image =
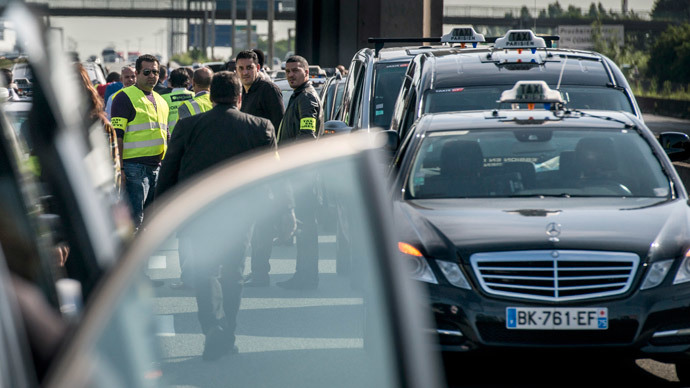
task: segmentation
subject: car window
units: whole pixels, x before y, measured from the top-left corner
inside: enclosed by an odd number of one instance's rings
[[[400,384],[395,368],[396,348],[380,265],[381,234],[372,218],[374,204],[365,195],[365,181],[352,158],[341,158],[291,170],[242,186],[198,207],[193,214],[183,216],[178,225],[159,237],[136,271],[136,279],[125,280],[120,289],[127,290],[109,309],[113,315],[104,321],[84,358],[95,361],[96,366],[91,372],[89,386],[102,386],[102,379],[115,375],[114,386],[149,386],[152,378],[164,386],[188,386],[325,387],[392,387]],[[318,237],[318,288],[305,290],[284,290],[275,283],[290,278],[296,270],[296,247],[292,239],[274,243],[270,263],[270,286],[262,288],[238,287],[239,275],[248,273],[251,266],[248,235],[260,223],[276,226],[275,235],[280,236],[284,212],[292,199],[299,203],[305,197],[314,199],[311,208],[324,222],[338,214],[347,214],[338,222],[343,222],[353,250],[348,272],[339,272],[333,232],[321,228]],[[235,343],[238,352],[213,361],[203,361],[205,341],[198,315],[201,309],[195,296],[205,291],[215,298],[222,292],[224,303],[212,307],[217,317],[230,316],[236,311]],[[192,289],[151,288],[146,275],[169,283],[180,276],[180,256],[198,277]],[[307,233],[302,225],[296,233]],[[147,231],[156,226],[148,224]]]
[[[454,87],[430,90],[426,92],[423,104],[423,113],[429,113],[456,111],[487,110],[500,108],[498,101],[503,91],[511,89],[514,85],[496,85],[492,86]],[[634,112],[631,102],[622,90],[604,87],[586,86],[561,86],[560,90],[569,109],[591,109],[617,111]]]
[[[511,131],[489,130],[476,130],[434,133],[423,140],[415,159],[414,166],[409,176],[409,198],[496,197],[535,196],[571,196],[650,197],[666,198],[673,194],[669,181],[648,143],[634,131],[598,129],[594,131],[572,130],[565,128],[536,128]]]
[[[405,76],[405,72],[409,65],[408,61],[403,63],[389,63],[377,64],[375,67],[375,77],[373,93],[373,103],[371,106],[371,114],[372,126],[388,128],[390,124],[396,99]]]

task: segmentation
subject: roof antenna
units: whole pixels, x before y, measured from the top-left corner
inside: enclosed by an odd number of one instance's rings
[[[536,0],[534,2],[534,32],[536,35],[537,31],[537,16],[538,18],[537,7]]]
[[[560,90],[560,85],[562,80],[563,72],[564,74],[564,69],[568,59],[568,56],[566,55],[562,65],[559,77],[557,86],[556,87],[557,90]]]

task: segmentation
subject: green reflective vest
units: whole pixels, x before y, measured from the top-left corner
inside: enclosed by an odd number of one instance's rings
[[[179,88],[181,89],[174,89],[169,93],[162,95],[166,102],[169,108],[168,124],[171,134],[174,129],[179,117],[178,110],[179,106],[183,104],[186,101],[190,100],[194,97],[194,93],[185,89]]]
[[[167,142],[168,116],[169,112],[167,103],[158,93],[152,92],[156,103],[155,107],[142,91],[134,85],[121,90],[129,97],[136,112],[134,120],[127,122],[123,139],[123,159],[127,159],[165,154],[167,147]]]
[[[208,111],[213,107],[212,103],[210,100],[210,94],[208,92],[193,98],[193,100],[189,101],[185,101],[184,104],[191,116]]]

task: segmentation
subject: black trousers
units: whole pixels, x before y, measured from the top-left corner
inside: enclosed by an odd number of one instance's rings
[[[318,281],[318,229],[316,217],[316,212],[318,204],[316,194],[311,186],[309,188],[295,192],[295,215],[298,221],[298,232],[296,238],[297,257],[296,258],[296,270],[295,277],[305,281]]]
[[[243,236],[237,236],[236,240],[240,242],[234,245],[230,252],[226,252],[216,257],[205,257],[200,255],[208,246],[208,241],[204,242],[204,238],[191,240],[195,293],[198,309],[198,318],[204,335],[214,326],[220,326],[231,339],[230,344],[234,344],[234,335],[242,294],[242,288],[245,257],[249,241],[250,232],[248,229]]]

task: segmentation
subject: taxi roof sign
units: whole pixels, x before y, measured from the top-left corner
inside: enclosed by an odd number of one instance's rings
[[[453,28],[450,33],[446,34],[441,37],[441,43],[473,43],[473,47],[477,47],[477,43],[486,41],[484,35],[476,32],[473,27],[460,27],[456,28]]]
[[[516,49],[520,48],[529,49],[546,48],[547,46],[544,39],[536,36],[531,30],[509,30],[504,37],[496,39],[494,47],[498,49]]]
[[[536,104],[540,103],[549,104],[553,103],[560,104],[564,104],[565,103],[559,91],[550,89],[545,81],[518,81],[512,89],[503,91],[499,101],[501,103],[527,103]]]

